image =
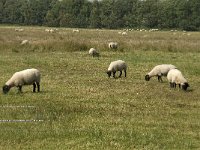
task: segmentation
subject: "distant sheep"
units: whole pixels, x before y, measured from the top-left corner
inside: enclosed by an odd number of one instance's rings
[[[40,71],[36,69],[28,69],[18,72],[14,73],[12,77],[7,81],[3,87],[3,92],[4,94],[8,93],[11,88],[14,87],[18,87],[19,92],[23,91],[22,90],[22,86],[25,85],[31,85],[32,83],[33,87],[33,92],[37,91],[36,90],[36,86],[37,84],[38,93],[40,90]]]
[[[15,31],[19,32],[23,32],[25,30],[21,28],[16,28]]]
[[[94,57],[97,56],[95,57],[99,57],[99,52],[94,48],[90,48],[89,52],[89,56],[90,55]]]
[[[125,35],[127,35],[127,32],[126,31],[120,32],[122,31],[118,31],[118,34]]]
[[[124,31],[123,33],[122,31],[122,35],[127,35],[127,32]]]
[[[121,77],[122,73],[123,70],[125,74],[125,78],[126,76],[127,65],[124,61],[120,60],[115,61],[111,62],[108,68],[108,71],[106,72],[108,75],[109,78],[113,72],[113,76],[115,79],[115,75],[117,71],[120,71],[120,73],[119,77]]]
[[[149,32],[152,32],[159,31],[159,29],[150,29]]]
[[[50,33],[54,33],[56,31],[54,29],[50,29],[49,31]]]
[[[23,40],[21,43],[21,45],[24,45],[29,43],[29,41],[27,40]]]
[[[55,29],[45,29],[46,32],[53,33],[57,30]]]
[[[172,88],[176,88],[177,83],[178,84],[180,89],[181,88],[184,90],[188,90],[186,89],[190,86],[189,85],[187,81],[182,74],[181,71],[180,71],[177,69],[171,69],[168,73],[167,78],[170,84],[171,89]]]
[[[145,80],[148,81],[149,81],[151,77],[157,76],[158,77],[158,81],[161,82],[162,82],[162,78],[160,77],[164,76],[168,76],[167,75],[169,71],[169,70],[177,68],[176,66],[169,64],[161,64],[163,65],[158,65],[153,68],[145,77]]]
[[[109,48],[112,49],[117,49],[118,47],[118,43],[116,42],[110,42],[109,44]]]
[[[79,32],[77,33],[81,32],[77,29],[73,29],[74,34],[75,32]]]

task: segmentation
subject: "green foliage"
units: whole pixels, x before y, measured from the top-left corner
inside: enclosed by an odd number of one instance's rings
[[[56,27],[101,28],[117,29],[118,28],[165,28],[163,29],[172,28],[177,28],[190,31],[200,30],[200,15],[199,7],[200,9],[200,4],[199,0],[125,0],[100,0],[102,1],[95,0],[91,1],[87,0],[15,0],[17,1],[9,0],[2,0],[0,3],[0,23],[18,24],[33,25],[44,25]]]

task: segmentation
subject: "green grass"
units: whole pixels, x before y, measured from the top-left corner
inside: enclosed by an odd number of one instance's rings
[[[25,32],[15,32],[13,27],[0,26],[0,84],[3,86],[7,80],[11,77],[14,72],[28,68],[37,68],[42,72],[41,93],[32,93],[32,86],[23,86],[23,93],[18,93],[15,87],[6,95],[0,94],[0,106],[35,106],[30,108],[24,107],[14,108],[0,107],[0,120],[16,120],[20,119],[35,120],[44,120],[40,122],[0,122],[0,149],[160,149],[177,149],[184,150],[200,148],[200,84],[199,80],[200,72],[200,32],[193,32],[184,34],[180,32],[173,33],[169,32],[128,32],[127,36],[120,35],[114,30],[81,30],[80,33],[72,33],[72,29],[67,29],[61,28],[55,33],[51,34],[45,32],[43,27],[23,27]],[[186,92],[176,89],[170,89],[167,79],[163,77],[164,83],[158,83],[156,77],[147,82],[144,79],[145,74],[151,70],[156,64],[169,63],[176,65],[182,72],[190,84],[190,88]],[[122,78],[115,79],[111,78],[109,80],[105,72],[110,62],[117,59],[121,59],[126,61],[128,65],[127,78],[122,75]],[[96,47],[100,52],[101,56],[99,59],[90,57],[87,50],[92,47]],[[117,51],[109,50],[107,44],[110,40],[119,42],[119,48]],[[20,42],[25,39],[30,40],[30,44],[20,46]]]

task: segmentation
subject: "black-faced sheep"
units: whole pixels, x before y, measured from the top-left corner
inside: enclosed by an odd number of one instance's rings
[[[176,67],[176,66],[169,64],[161,64],[163,65],[158,65],[153,68],[145,77],[145,80],[148,81],[149,81],[151,77],[157,76],[158,77],[158,81],[161,82],[162,82],[162,78],[160,77],[164,76],[168,76],[167,75],[169,71],[169,70],[177,68]]]
[[[177,83],[178,84],[180,89],[181,88],[184,90],[188,90],[186,89],[190,86],[189,85],[187,81],[182,74],[180,70],[176,69],[171,69],[168,73],[167,78],[170,84],[171,89],[172,88],[176,88]]]
[[[109,78],[113,72],[113,76],[115,79],[115,74],[117,71],[121,71],[120,72],[119,78],[120,76],[121,78],[122,72],[124,69],[125,77],[126,77],[127,64],[123,61],[121,60],[119,60],[111,62],[108,68],[108,71],[106,72],[108,75]]]
[[[19,72],[14,73],[12,77],[7,81],[3,87],[3,92],[4,94],[8,93],[11,88],[14,87],[18,87],[20,93],[22,90],[22,86],[25,85],[33,85],[33,92],[37,91],[36,90],[36,86],[37,84],[38,92],[40,92],[40,71],[36,69],[27,69]]]
[[[109,48],[112,49],[117,49],[118,47],[118,43],[116,42],[110,42],[109,44]]]

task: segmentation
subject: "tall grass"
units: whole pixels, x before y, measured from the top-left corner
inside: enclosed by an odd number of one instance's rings
[[[170,32],[128,32],[127,36],[120,35],[114,30],[87,30],[81,29],[79,33],[73,33],[71,29],[62,28],[51,34],[44,31],[45,28],[39,27],[25,27],[24,32],[15,32],[13,28],[0,27],[0,84],[3,85],[11,76],[14,72],[32,67],[40,69],[42,74],[41,89],[41,93],[31,93],[32,86],[23,86],[23,93],[17,93],[17,89],[13,88],[7,95],[0,94],[0,106],[35,106],[30,108],[26,107],[1,107],[0,120],[17,120],[21,119],[44,120],[40,122],[0,122],[0,131],[1,135],[0,144],[0,149],[186,149],[200,149],[200,115],[199,111],[200,105],[199,99],[200,95],[200,84],[199,80],[200,72],[199,66],[200,52],[199,38],[200,33],[196,32],[188,33],[178,32],[174,33]],[[191,86],[187,92],[176,89],[170,89],[166,78],[163,78],[164,83],[158,83],[156,78],[152,78],[149,82],[144,81],[144,77],[156,64],[169,63],[176,65],[181,70]],[[128,72],[127,79],[122,74],[122,78],[114,79],[108,79],[105,72],[110,62],[117,59],[122,59],[126,61],[128,65]],[[100,59],[93,58],[88,55],[88,49],[94,47],[100,51],[101,55]],[[107,44],[111,41],[116,41],[120,44],[118,51],[109,50]],[[31,42],[26,45],[20,45],[20,41],[27,39]]]

